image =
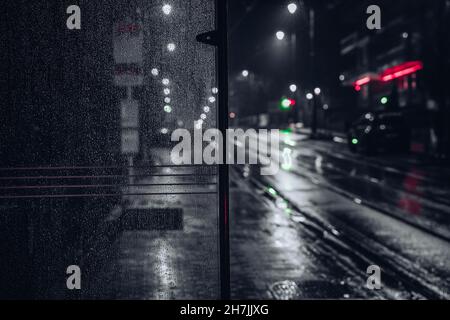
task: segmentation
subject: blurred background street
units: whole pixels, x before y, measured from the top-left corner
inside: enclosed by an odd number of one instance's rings
[[[0,299],[217,299],[228,297],[238,299],[450,299],[450,99],[448,75],[450,71],[450,0],[419,0],[379,1],[381,29],[370,30],[367,25],[369,1],[361,0],[229,0],[227,22],[221,0],[78,1],[82,21],[80,30],[66,27],[67,5],[55,0],[38,0],[28,3],[8,1],[2,23],[7,31],[1,36],[7,58],[7,77],[1,82],[0,167]],[[250,147],[250,141],[268,142],[272,136],[258,134],[258,130],[280,130],[280,144],[269,156],[277,155],[279,171],[273,175],[261,175],[261,164],[208,164],[197,160],[208,143],[193,147],[186,164],[176,165],[170,155],[179,140],[172,138],[176,128],[191,134],[215,128],[247,129],[247,138],[233,143],[248,158],[261,156],[261,151]],[[70,290],[66,284],[70,264],[81,268],[81,290]],[[381,289],[367,287],[370,265],[381,268]],[[227,29],[227,53],[221,39]]]

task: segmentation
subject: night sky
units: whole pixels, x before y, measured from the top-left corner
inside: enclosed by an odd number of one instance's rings
[[[289,48],[285,45],[280,45],[275,38],[275,33],[279,30],[287,31],[292,23],[297,19],[302,19],[302,15],[290,15],[286,9],[287,2],[282,0],[263,1],[259,0],[248,0],[244,1],[229,1],[229,19],[230,28],[229,32],[230,42],[230,76],[244,69],[248,69],[257,74],[270,75],[273,77],[283,77],[287,71],[289,54]]]

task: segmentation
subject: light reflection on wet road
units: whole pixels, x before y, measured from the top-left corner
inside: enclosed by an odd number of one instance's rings
[[[253,179],[264,185],[272,186],[271,192],[282,196],[297,209],[320,222],[324,226],[329,226],[340,234],[355,251],[359,250],[367,256],[372,256],[368,260],[384,264],[392,278],[386,297],[409,298],[432,297],[449,297],[449,286],[450,272],[448,262],[450,258],[450,246],[443,236],[437,237],[430,232],[445,232],[450,226],[446,224],[448,211],[428,212],[428,206],[422,206],[422,211],[416,220],[397,219],[396,213],[388,212],[392,206],[390,201],[383,202],[383,198],[374,198],[372,182],[360,179],[361,173],[351,172],[362,168],[354,167],[348,172],[341,170],[342,164],[331,161],[327,153],[319,152],[327,142],[303,140],[294,141],[290,135],[290,146],[294,160],[292,164],[274,176],[260,177],[257,170],[252,170]],[[415,179],[423,181],[416,171],[412,174],[404,173],[407,187],[405,193],[413,194],[417,185]],[[329,152],[334,153],[332,158],[343,159],[349,156],[346,152],[339,151],[342,147],[328,143]],[[383,196],[397,199],[393,192],[384,190]],[[378,206],[366,206],[370,201],[376,202]],[[441,229],[429,229],[435,224],[440,225]],[[390,179],[389,174],[384,173],[386,182]],[[396,175],[400,174],[400,169],[396,169]],[[414,185],[413,191],[407,188]],[[397,276],[399,284],[394,283]],[[286,147],[281,146],[280,153]],[[380,185],[380,190],[387,187]],[[385,211],[376,210],[382,207]],[[355,184],[354,177],[359,180]],[[352,161],[346,160],[347,165]],[[415,224],[420,224],[418,229]]]

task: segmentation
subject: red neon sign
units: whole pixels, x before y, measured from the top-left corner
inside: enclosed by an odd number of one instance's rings
[[[355,86],[362,86],[369,83],[371,80],[372,79],[368,76],[364,77],[360,79],[355,82]]]
[[[407,62],[391,68],[386,69],[381,75],[381,80],[385,82],[386,82],[415,73],[416,72],[423,69],[423,63],[420,61],[410,61],[412,62]]]
[[[353,85],[356,91],[360,91],[361,90],[363,86],[368,84],[372,81],[374,80],[378,80],[378,75],[371,73],[370,73],[363,76],[359,79],[354,82]]]

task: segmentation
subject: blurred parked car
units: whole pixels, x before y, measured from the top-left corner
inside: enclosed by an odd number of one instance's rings
[[[389,112],[383,111],[381,112],[373,112],[367,113],[351,124],[348,131],[348,144],[351,151],[356,152],[362,152],[368,154],[374,154],[380,151],[396,151],[404,152],[408,150],[410,143],[410,131],[405,120],[404,115],[400,112]]]

